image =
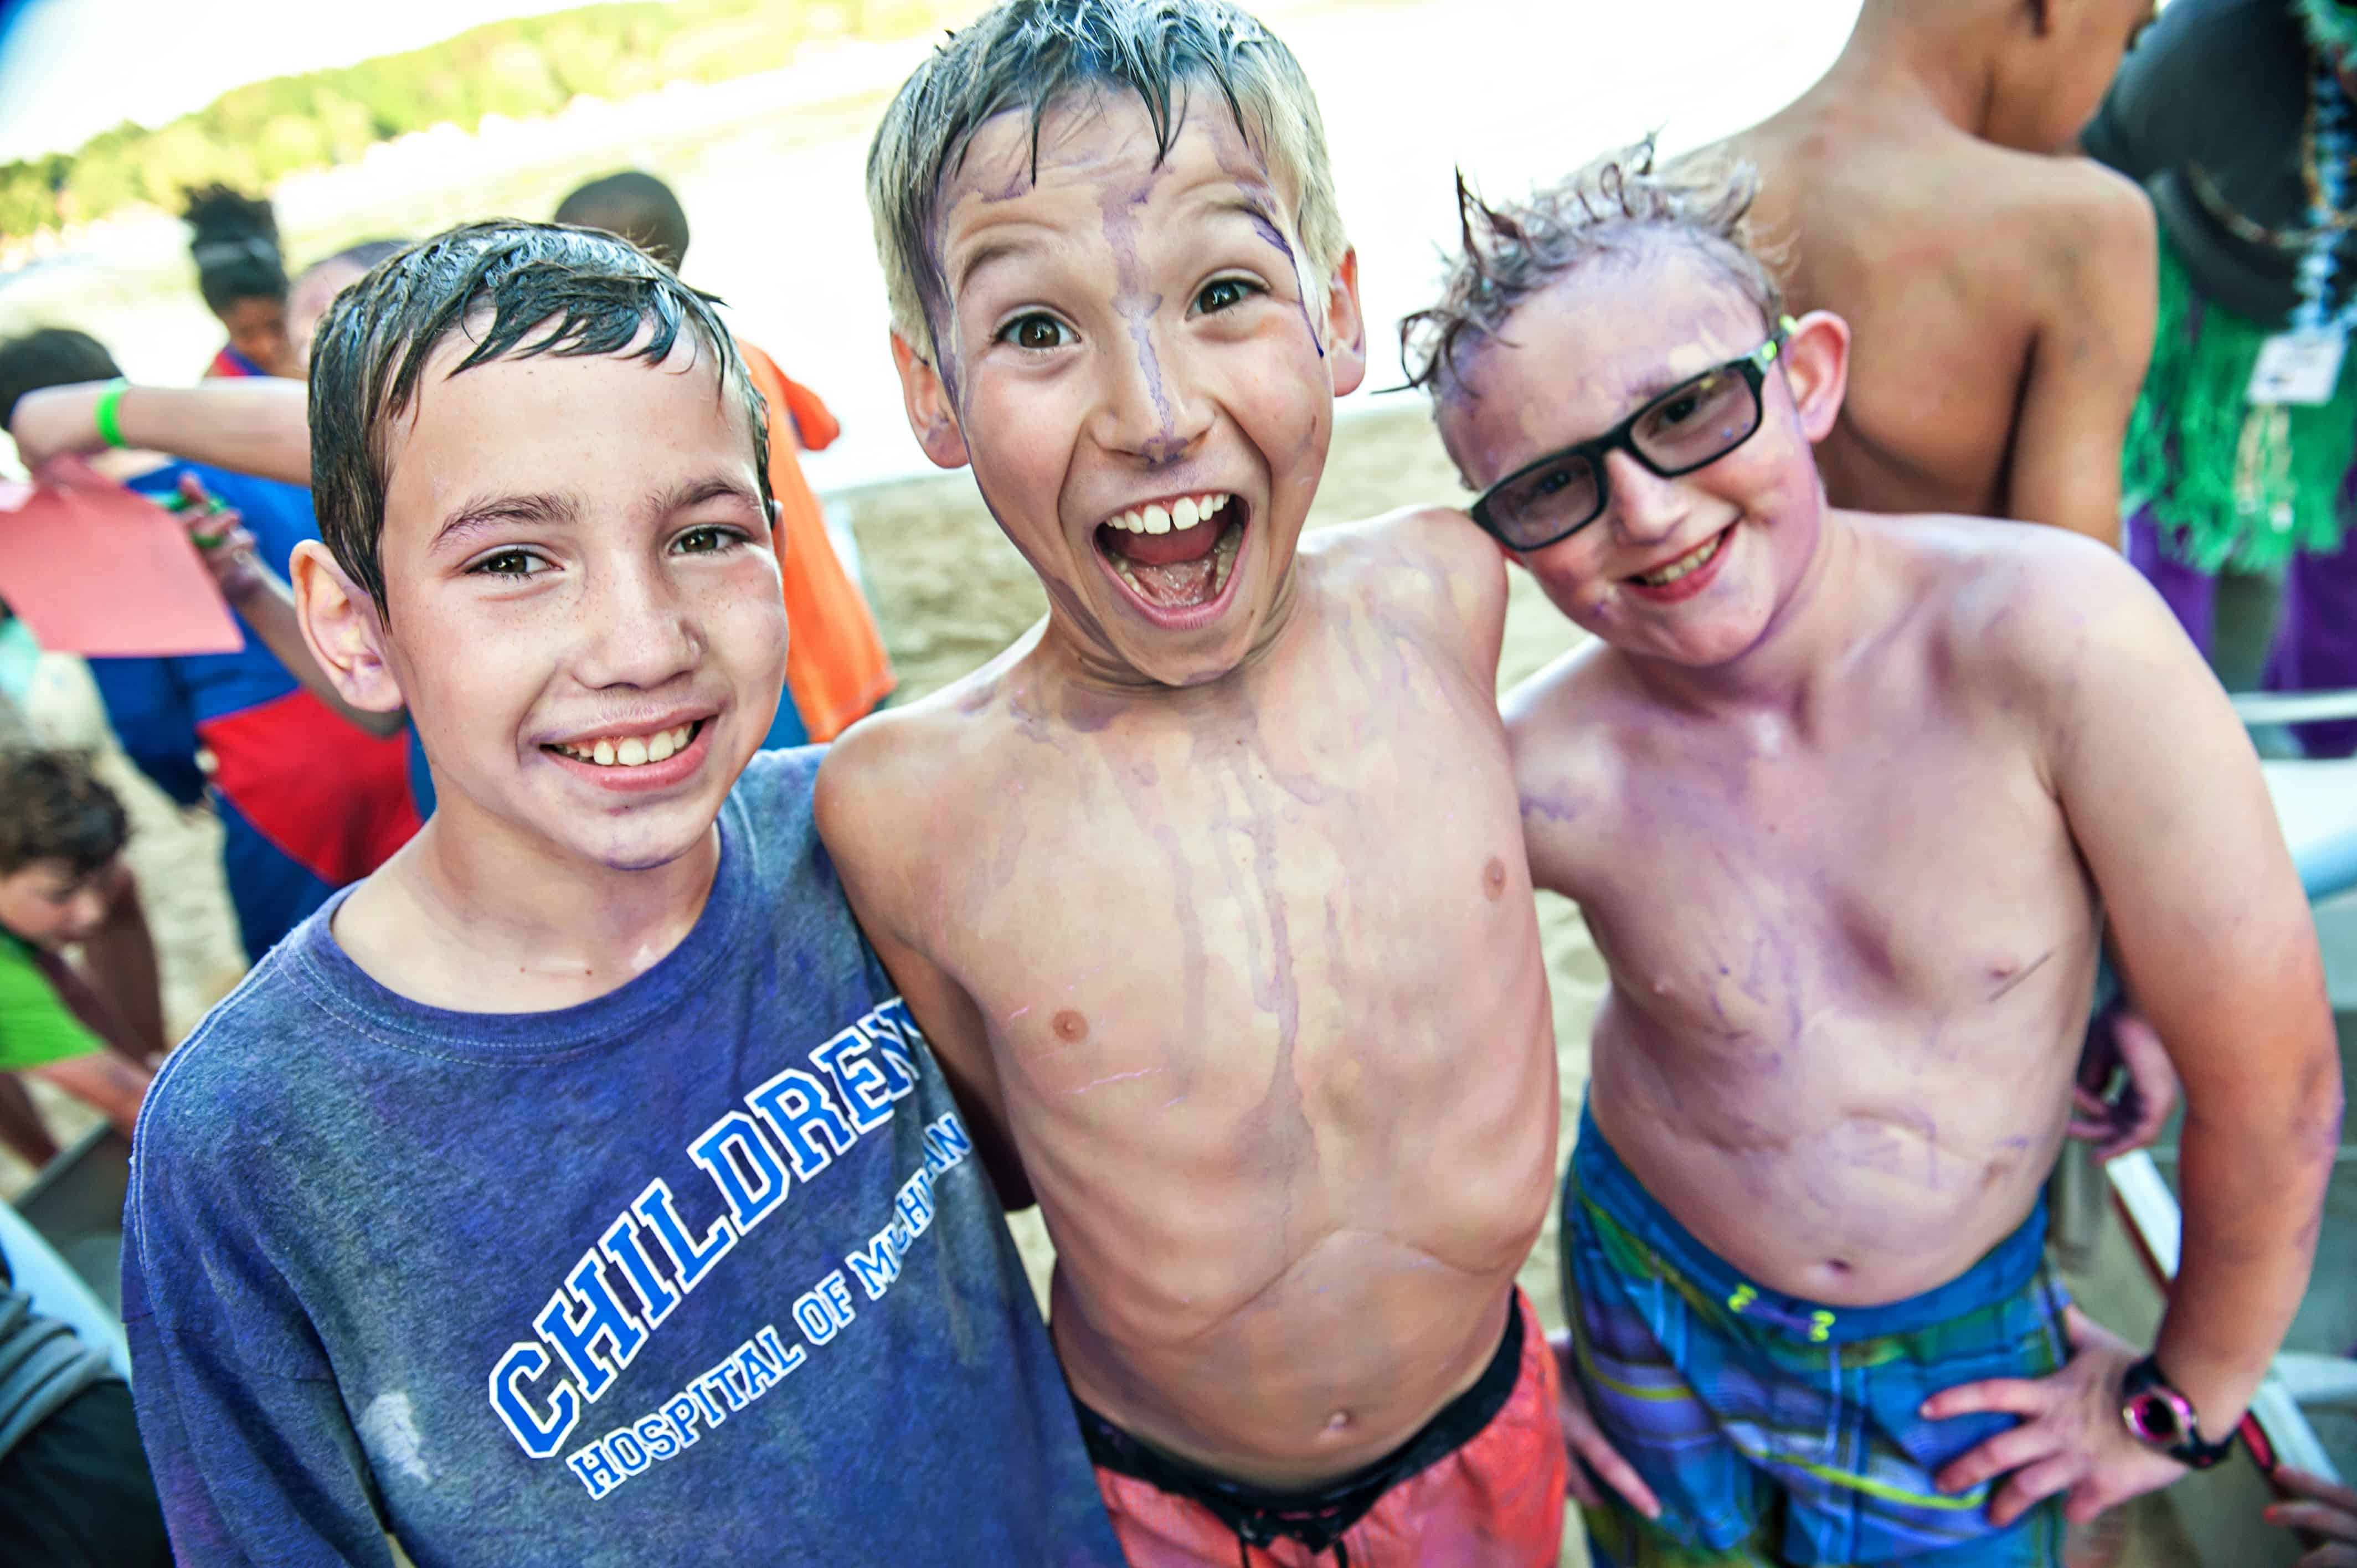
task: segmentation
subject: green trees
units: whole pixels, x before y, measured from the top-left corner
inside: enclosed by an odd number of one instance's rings
[[[709,82],[783,67],[805,46],[839,39],[906,38],[962,20],[980,7],[977,0],[676,0],[671,4],[608,4],[489,24],[428,48],[343,68],[253,82],[154,132],[128,124],[95,136],[77,151],[0,166],[0,238],[20,239],[142,203],[177,210],[183,187],[220,180],[246,190],[265,188],[288,174],[358,160],[372,144],[447,122],[471,132],[488,113],[517,119],[547,114],[582,95],[617,101],[676,81]]]

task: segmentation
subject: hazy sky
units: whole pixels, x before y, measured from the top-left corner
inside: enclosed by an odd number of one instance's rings
[[[338,65],[418,47],[503,16],[559,9],[581,0],[0,0],[0,163],[78,145],[89,136],[128,119],[155,126],[202,106],[230,88],[273,76]]]

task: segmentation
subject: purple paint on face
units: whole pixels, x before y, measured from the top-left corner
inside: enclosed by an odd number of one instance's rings
[[[1261,193],[1247,188],[1246,195],[1251,205],[1249,215],[1255,231],[1262,239],[1283,254],[1296,279],[1298,308],[1303,323],[1320,359],[1325,358],[1326,350],[1309,311],[1309,281],[1303,270],[1293,248],[1265,206]]]
[[[1106,243],[1114,260],[1119,290],[1113,303],[1132,338],[1139,368],[1161,425],[1161,434],[1140,445],[1140,454],[1153,464],[1166,464],[1183,455],[1187,442],[1178,435],[1163,373],[1154,341],[1155,319],[1164,302],[1164,295],[1146,290],[1137,250],[1138,212],[1147,202],[1161,171],[1158,166],[1145,185],[1129,193],[1107,189],[1102,200]]]

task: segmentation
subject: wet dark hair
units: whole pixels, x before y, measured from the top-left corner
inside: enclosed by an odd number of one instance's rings
[[[637,170],[626,170],[586,183],[566,196],[553,215],[553,221],[601,230],[628,240],[676,271],[682,265],[691,237],[685,212],[670,187],[654,176]]]
[[[0,430],[9,426],[18,402],[27,394],[48,387],[113,379],[123,373],[105,347],[88,334],[72,328],[47,328],[0,341]]]
[[[0,746],[0,875],[11,875],[38,861],[62,860],[78,879],[102,870],[117,857],[129,835],[128,819],[116,795],[94,775],[91,755],[80,751]]]
[[[474,317],[473,346],[450,374],[505,358],[619,356],[661,364],[685,330],[716,358],[723,396],[734,395],[747,412],[760,501],[770,503],[766,408],[709,296],[689,287],[642,252],[610,234],[580,228],[502,220],[465,224],[401,250],[339,294],[319,324],[308,381],[313,499],[322,538],[345,573],[385,611],[386,593],[380,550],[388,474],[386,429],[414,405],[430,355]],[[632,349],[633,338],[651,327],[646,342]]]
[[[188,189],[183,217],[192,231],[190,254],[198,268],[199,289],[207,306],[217,316],[223,316],[241,299],[258,297],[285,300],[289,285],[280,249],[275,218],[268,200],[248,198],[224,185]]]
[[[1654,141],[1649,138],[1596,159],[1522,202],[1493,207],[1475,194],[1459,173],[1457,183],[1462,252],[1450,259],[1440,301],[1403,319],[1399,329],[1408,386],[1425,387],[1442,398],[1459,389],[1467,354],[1501,335],[1510,317],[1530,297],[1598,257],[1634,257],[1652,245],[1686,248],[1750,299],[1771,327],[1783,314],[1782,292],[1746,223],[1760,184],[1756,170],[1746,162],[1706,164],[1657,171]]]

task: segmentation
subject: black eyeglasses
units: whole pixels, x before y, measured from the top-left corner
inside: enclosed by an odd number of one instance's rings
[[[1787,316],[1767,341],[1750,353],[1695,376],[1652,400],[1609,433],[1548,455],[1504,478],[1482,495],[1469,509],[1475,521],[1508,548],[1521,553],[1544,548],[1574,534],[1601,515],[1609,501],[1603,461],[1611,451],[1624,451],[1657,478],[1675,478],[1706,467],[1731,453],[1756,434],[1762,422],[1764,375],[1798,324]]]

